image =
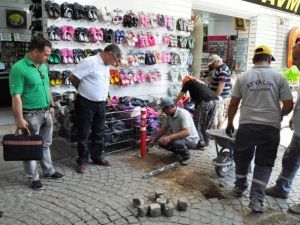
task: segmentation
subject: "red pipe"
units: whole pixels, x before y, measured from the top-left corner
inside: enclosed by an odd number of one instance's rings
[[[146,108],[141,108],[141,128],[140,133],[141,131],[140,138],[141,143],[140,148],[140,155],[141,157],[145,157],[147,153],[146,150],[146,134],[147,118],[147,113]]]

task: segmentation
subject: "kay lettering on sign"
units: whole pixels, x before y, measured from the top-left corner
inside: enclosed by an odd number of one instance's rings
[[[279,10],[286,12],[295,14],[300,15],[299,9],[300,1],[300,0],[242,0],[248,2],[264,6]]]

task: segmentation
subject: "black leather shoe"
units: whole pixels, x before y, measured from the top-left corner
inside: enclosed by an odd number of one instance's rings
[[[108,162],[110,161],[105,160],[101,160],[99,161],[93,161],[93,164],[103,166],[110,166],[112,165]]]
[[[78,165],[77,168],[76,172],[77,170],[77,173],[84,173],[85,171],[85,165]]]

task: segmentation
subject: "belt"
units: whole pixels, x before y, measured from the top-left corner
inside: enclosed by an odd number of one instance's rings
[[[41,112],[45,112],[50,109],[48,108],[50,107],[44,107],[46,108],[41,108],[29,109],[25,109],[24,107],[23,112],[24,113],[28,113]]]
[[[89,102],[94,103],[102,103],[107,101],[93,101],[86,98],[79,94],[77,94],[77,97],[79,97]]]

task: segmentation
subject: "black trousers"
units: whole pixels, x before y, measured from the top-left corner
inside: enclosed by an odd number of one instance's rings
[[[78,153],[77,164],[80,165],[86,164],[88,162],[89,154],[89,149],[88,144],[90,133],[91,135],[91,144],[90,149],[91,159],[95,162],[102,160],[104,156],[104,139],[105,119],[106,105],[105,101],[98,102],[94,102],[87,99],[77,94],[75,105],[77,136],[77,145]]]

